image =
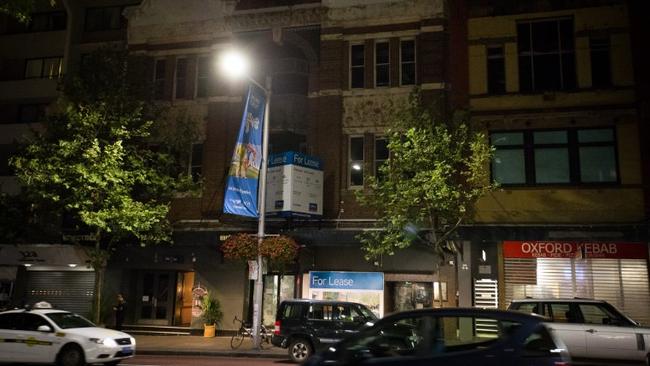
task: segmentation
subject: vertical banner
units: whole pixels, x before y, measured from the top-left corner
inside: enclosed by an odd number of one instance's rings
[[[224,201],[224,213],[252,217],[258,217],[258,183],[262,157],[262,134],[265,104],[265,94],[260,88],[250,85],[241,125],[229,170]]]

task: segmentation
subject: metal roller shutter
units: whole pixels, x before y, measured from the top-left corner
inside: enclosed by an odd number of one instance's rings
[[[541,298],[568,298],[579,297],[605,300],[617,307],[629,316],[645,325],[650,325],[650,309],[647,305],[650,301],[650,293],[647,263],[646,259],[610,259],[540,258],[504,258],[505,294],[506,307],[514,299],[521,299],[526,297]]]
[[[73,312],[86,316],[90,314],[94,290],[94,281],[95,275],[93,271],[27,271],[27,302],[31,304],[41,301],[46,301],[52,304],[56,308]]]

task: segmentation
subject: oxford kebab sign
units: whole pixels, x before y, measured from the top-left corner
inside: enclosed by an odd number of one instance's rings
[[[648,259],[648,249],[646,245],[642,243],[614,242],[578,242],[556,241],[504,241],[503,246],[503,253],[505,258],[601,258],[624,259]]]

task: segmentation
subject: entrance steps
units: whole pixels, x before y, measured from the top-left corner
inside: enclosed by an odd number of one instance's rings
[[[136,324],[129,324],[127,325],[123,325],[123,331],[129,334],[143,335],[176,336],[187,336],[192,335],[192,328],[188,327],[174,326],[148,325]]]

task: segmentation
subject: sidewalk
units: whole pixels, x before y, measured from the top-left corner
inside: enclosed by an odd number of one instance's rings
[[[267,358],[288,359],[287,350],[273,346],[269,344],[264,344],[264,349],[258,350],[252,349],[252,339],[245,339],[239,348],[233,350],[230,345],[230,341],[231,337],[221,337],[205,338],[201,336],[164,336],[142,335],[132,335],[136,340],[136,354],[149,355],[192,355],[213,356],[236,357],[254,357]]]

